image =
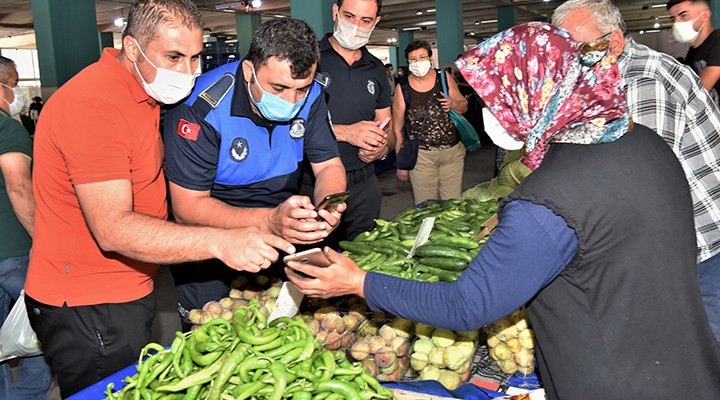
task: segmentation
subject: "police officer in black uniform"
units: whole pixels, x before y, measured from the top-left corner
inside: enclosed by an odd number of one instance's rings
[[[373,29],[379,20],[381,0],[339,0],[332,8],[333,18],[335,22],[334,32],[325,36],[319,43],[321,57],[319,70],[330,77],[331,83],[325,92],[334,133],[337,140],[341,158],[347,172],[347,185],[350,196],[340,226],[326,243],[331,246],[343,239],[352,239],[360,233],[375,228],[375,219],[379,218],[382,194],[379,183],[374,173],[373,162],[386,156],[394,146],[394,135],[380,128],[381,121],[391,115],[391,91],[384,64],[369,52],[365,46]],[[313,184],[307,180],[302,192],[308,192],[308,184]]]
[[[338,224],[346,205],[342,204],[335,209],[315,211],[314,204],[327,195],[346,190],[346,176],[330,126],[323,92],[328,81],[324,76],[315,74],[319,55],[316,35],[304,21],[284,17],[264,23],[254,37],[245,60],[222,66],[199,77],[194,91],[185,102],[167,111],[165,118],[166,171],[174,216],[179,222],[222,227],[256,226],[282,237],[294,244],[306,245],[322,241]],[[171,267],[177,289],[179,311],[185,329],[189,328],[188,310],[202,307],[206,302],[228,296],[230,282],[238,275],[213,259],[200,268]],[[311,197],[299,195],[301,163],[306,157],[318,182]]]

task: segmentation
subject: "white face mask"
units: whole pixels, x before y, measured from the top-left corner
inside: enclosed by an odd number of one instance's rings
[[[690,21],[675,22],[673,25],[672,30],[673,37],[679,42],[682,43],[690,43],[694,42],[699,35],[700,31],[695,31],[693,24],[699,17],[694,20]]]
[[[12,102],[8,102],[5,98],[0,96],[0,98],[8,104],[9,108],[9,114],[14,117],[19,114],[25,106],[25,102],[24,93],[21,88],[16,86],[17,87],[12,88],[14,96],[14,100]],[[4,84],[0,83],[5,87],[10,88],[10,87]]]
[[[484,126],[485,131],[491,139],[495,145],[506,150],[517,150],[522,149],[524,145],[524,141],[519,141],[510,136],[510,135],[491,112],[488,108],[483,108],[482,110]]]
[[[421,61],[409,63],[409,69],[412,74],[418,77],[422,77],[426,75],[432,66],[430,60]]]
[[[141,79],[145,90],[147,94],[159,102],[165,104],[174,104],[185,98],[191,93],[194,86],[196,77],[200,74],[200,69],[196,70],[194,74],[186,74],[155,66],[145,54],[136,41],[138,48],[143,56],[157,71],[156,77],[153,82],[147,83],[138,68],[136,63],[133,63],[137,72]]]
[[[350,50],[356,50],[367,44],[374,27],[371,29],[364,28],[353,24],[340,18],[339,14],[336,13],[337,19],[337,23],[333,35],[340,45],[344,48]]]

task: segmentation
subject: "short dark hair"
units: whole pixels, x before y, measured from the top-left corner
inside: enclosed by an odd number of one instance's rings
[[[204,23],[198,9],[192,0],[137,0],[132,5],[129,12],[126,26],[122,34],[122,38],[129,35],[136,39],[141,47],[145,46],[150,42],[157,37],[157,31],[159,26],[174,19],[176,19],[186,27],[204,29]]]
[[[16,69],[16,65],[14,61],[6,57],[0,56],[0,83],[7,85],[10,78],[10,68]]]
[[[376,17],[380,15],[382,3],[382,0],[376,0],[377,10],[377,12]],[[338,8],[342,7],[342,5],[344,2],[344,0],[337,0],[337,2]]]
[[[391,63],[386,63],[385,66],[387,68],[393,67],[394,68],[393,64]]]
[[[305,21],[292,18],[279,18],[264,22],[255,33],[245,58],[251,61],[256,69],[261,65],[266,63],[269,58],[274,57],[280,60],[290,61],[292,77],[296,79],[306,78],[310,73],[313,66],[319,62],[320,55],[316,36],[314,31]]]
[[[419,49],[423,49],[427,50],[429,58],[430,57],[432,57],[432,49],[430,45],[427,41],[420,40],[416,40],[408,44],[404,52],[406,60],[407,59],[409,55],[409,53]]]
[[[669,0],[666,6],[668,10],[676,5],[680,4],[684,2],[689,2],[694,4],[697,3],[703,3],[709,7],[710,7],[710,4],[708,0]]]

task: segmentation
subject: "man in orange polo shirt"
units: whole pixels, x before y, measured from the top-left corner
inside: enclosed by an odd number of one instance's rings
[[[268,266],[279,257],[278,250],[294,253],[294,247],[283,239],[256,229],[224,229],[182,226],[168,222],[164,175],[162,171],[163,147],[159,131],[159,103],[172,104],[187,96],[193,87],[201,50],[203,22],[195,5],[189,0],[138,0],[132,5],[122,40],[122,50],[106,49],[98,62],[86,68],[57,91],[45,105],[35,139],[34,192],[36,197],[35,238],[25,289],[30,320],[52,369],[57,375],[62,397],[66,397],[134,362],[143,346],[148,342],[155,309],[153,278],[159,264],[218,258],[231,268],[256,272]]]

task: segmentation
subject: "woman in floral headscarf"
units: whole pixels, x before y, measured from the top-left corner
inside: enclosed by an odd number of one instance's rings
[[[506,30],[477,47],[457,62],[461,72],[481,96],[497,120],[486,127],[498,144],[524,149],[523,162],[533,171],[503,203],[496,231],[457,282],[450,284],[415,282],[359,270],[351,260],[327,249],[333,265],[323,269],[292,263],[288,266],[318,279],[301,279],[289,269],[287,274],[307,295],[327,297],[350,293],[364,296],[373,309],[380,308],[409,319],[456,330],[472,330],[494,321],[525,304],[536,334],[538,370],[549,399],[687,398],[718,399],[720,394],[720,349],[714,339],[703,309],[695,275],[695,239],[689,190],[679,162],[659,136],[643,126],[629,123],[614,55],[608,53],[605,38],[590,44],[573,43],[567,32],[546,23],[529,23]]]

